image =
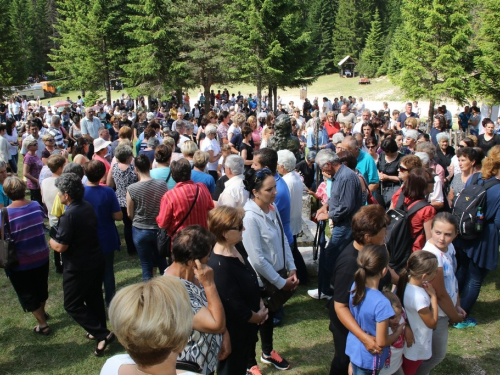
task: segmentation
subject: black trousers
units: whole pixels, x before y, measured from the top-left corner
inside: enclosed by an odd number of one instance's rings
[[[124,234],[126,244],[127,248],[127,253],[130,255],[136,254],[137,252],[135,245],[133,241],[132,232],[132,221],[128,216],[126,207],[121,207],[121,210],[123,214]]]
[[[255,361],[255,348],[258,337],[257,333],[258,329],[256,324],[236,324],[233,322],[227,322],[227,328],[231,341],[231,353],[227,359],[218,363],[217,372],[218,375],[246,375],[247,365],[252,355]]]
[[[347,337],[349,332],[341,323],[336,323],[342,325],[339,327],[335,324],[331,322],[330,325],[330,329],[333,334],[334,344],[335,350],[334,357],[331,364],[330,375],[347,375],[350,361],[349,357],[345,354]]]
[[[308,272],[306,266],[304,259],[298,248],[297,241],[297,235],[293,235],[294,241],[291,247],[292,253],[294,260],[295,265],[296,267],[297,277],[299,280],[301,285],[305,285],[308,284],[309,280]]]
[[[263,353],[269,355],[273,349],[273,329],[274,331],[273,321],[275,313],[269,311],[268,318],[265,323],[261,325],[259,330],[260,334],[261,342],[261,348]],[[248,369],[256,365],[257,365],[256,358],[256,341],[252,348],[248,362]]]
[[[64,308],[73,319],[89,333],[99,341],[104,340],[110,333],[106,326],[106,318],[102,287],[104,272],[104,263],[97,268],[88,270],[67,270],[67,265],[64,266],[63,276]]]

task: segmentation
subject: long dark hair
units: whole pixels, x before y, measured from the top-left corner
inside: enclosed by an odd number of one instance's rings
[[[408,260],[407,267],[402,270],[399,275],[399,280],[397,286],[397,294],[404,307],[404,295],[407,284],[410,277],[420,277],[425,274],[429,275],[437,271],[438,264],[437,259],[435,255],[428,251],[423,250],[412,253]]]
[[[354,294],[352,303],[356,306],[364,299],[366,292],[366,279],[369,277],[373,277],[378,275],[388,266],[389,260],[389,254],[385,246],[386,245],[366,245],[361,251],[358,256],[357,261],[359,267],[354,276],[355,286],[354,290],[351,292]]]

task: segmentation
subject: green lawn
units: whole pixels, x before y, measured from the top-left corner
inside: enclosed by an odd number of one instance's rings
[[[53,333],[48,338],[30,332],[35,325],[35,321],[31,314],[23,313],[10,283],[5,276],[0,276],[0,288],[3,299],[0,310],[0,374],[98,374],[102,365],[109,356],[123,352],[123,348],[116,342],[111,345],[104,358],[96,358],[92,353],[95,343],[87,340],[83,329],[75,323],[63,309],[62,276],[54,273],[52,261],[49,279],[50,294],[46,310],[53,316],[49,323]],[[328,328],[329,321],[324,301],[311,300],[307,295],[307,286],[301,286],[286,307],[283,325],[275,330],[275,349],[290,361],[292,367],[288,374],[328,374],[333,352],[332,336]],[[447,357],[434,373],[439,374],[497,374],[500,339],[500,295],[498,291],[500,284],[500,272],[493,272],[487,278],[474,312],[479,324],[476,328],[465,330],[450,329],[450,343]],[[118,288],[141,281],[141,271],[138,258],[128,256],[123,245],[122,251],[116,254],[115,271]],[[281,373],[268,365],[261,365],[264,374],[276,374]],[[121,224],[118,229],[122,232]]]
[[[370,85],[358,85],[358,78],[342,78],[337,74],[320,76],[313,84],[307,87],[307,96],[311,100],[318,96],[321,104],[322,97],[326,96],[333,100],[334,97],[342,95],[347,96],[363,97],[365,101],[370,100],[375,100],[379,101],[388,100],[401,101],[405,99],[399,87],[393,85],[387,77],[372,79]],[[227,88],[231,94],[240,91],[245,95],[257,93],[255,85],[242,84],[230,86],[228,85],[215,85],[211,87],[216,91]],[[277,94],[284,99],[284,103],[288,104],[289,97],[299,97],[300,93],[299,88],[290,88],[285,90],[279,89]],[[76,100],[80,92],[75,90],[64,93],[59,97],[55,97],[41,101],[45,105],[49,99],[53,104],[58,100],[64,100],[69,96],[72,100]],[[191,98],[195,98],[202,87],[200,87],[189,90]],[[123,92],[112,90],[112,100],[119,98]],[[105,98],[105,91],[99,91],[100,96]],[[267,90],[264,87],[263,92]]]

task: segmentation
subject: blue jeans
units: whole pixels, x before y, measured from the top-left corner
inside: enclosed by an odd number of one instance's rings
[[[153,268],[158,266],[160,275],[163,275],[164,271],[167,267],[167,263],[166,258],[159,257],[156,250],[157,248],[157,237],[158,229],[139,229],[132,225],[132,233],[133,241],[138,253],[141,265],[143,281],[147,281],[153,277]]]
[[[105,301],[106,307],[109,307],[111,301],[114,296],[116,288],[115,282],[114,267],[114,251],[112,251],[104,254],[105,264],[103,281],[104,287],[105,297]]]
[[[381,371],[380,370],[376,370],[368,369],[361,368],[352,363],[351,364],[353,372],[353,375],[370,375],[377,374]]]
[[[460,267],[457,272],[456,277],[457,277],[460,295],[460,306],[469,314],[479,295],[482,284],[489,271],[488,269],[479,267],[462,249],[458,249],[458,255],[460,258]]]
[[[321,249],[319,260],[318,287],[319,293],[332,296],[333,292],[331,288],[331,280],[336,261],[338,257],[342,252],[346,246],[350,243],[352,235],[350,222],[343,224],[336,224],[333,229],[329,242],[325,249]]]

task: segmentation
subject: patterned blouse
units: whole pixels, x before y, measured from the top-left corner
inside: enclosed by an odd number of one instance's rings
[[[178,360],[197,362],[201,369],[203,374],[209,374],[216,370],[218,360],[218,356],[222,341],[222,334],[210,334],[193,330],[189,338],[188,344],[179,356]],[[202,308],[209,306],[203,286],[200,287],[184,279],[181,279],[187,289],[194,315]]]
[[[118,163],[115,163],[112,168],[112,175],[115,183],[116,189],[116,195],[119,201],[120,207],[127,207],[126,200],[126,195],[128,186],[138,181],[138,178],[133,165],[131,164],[124,171],[120,169]]]

